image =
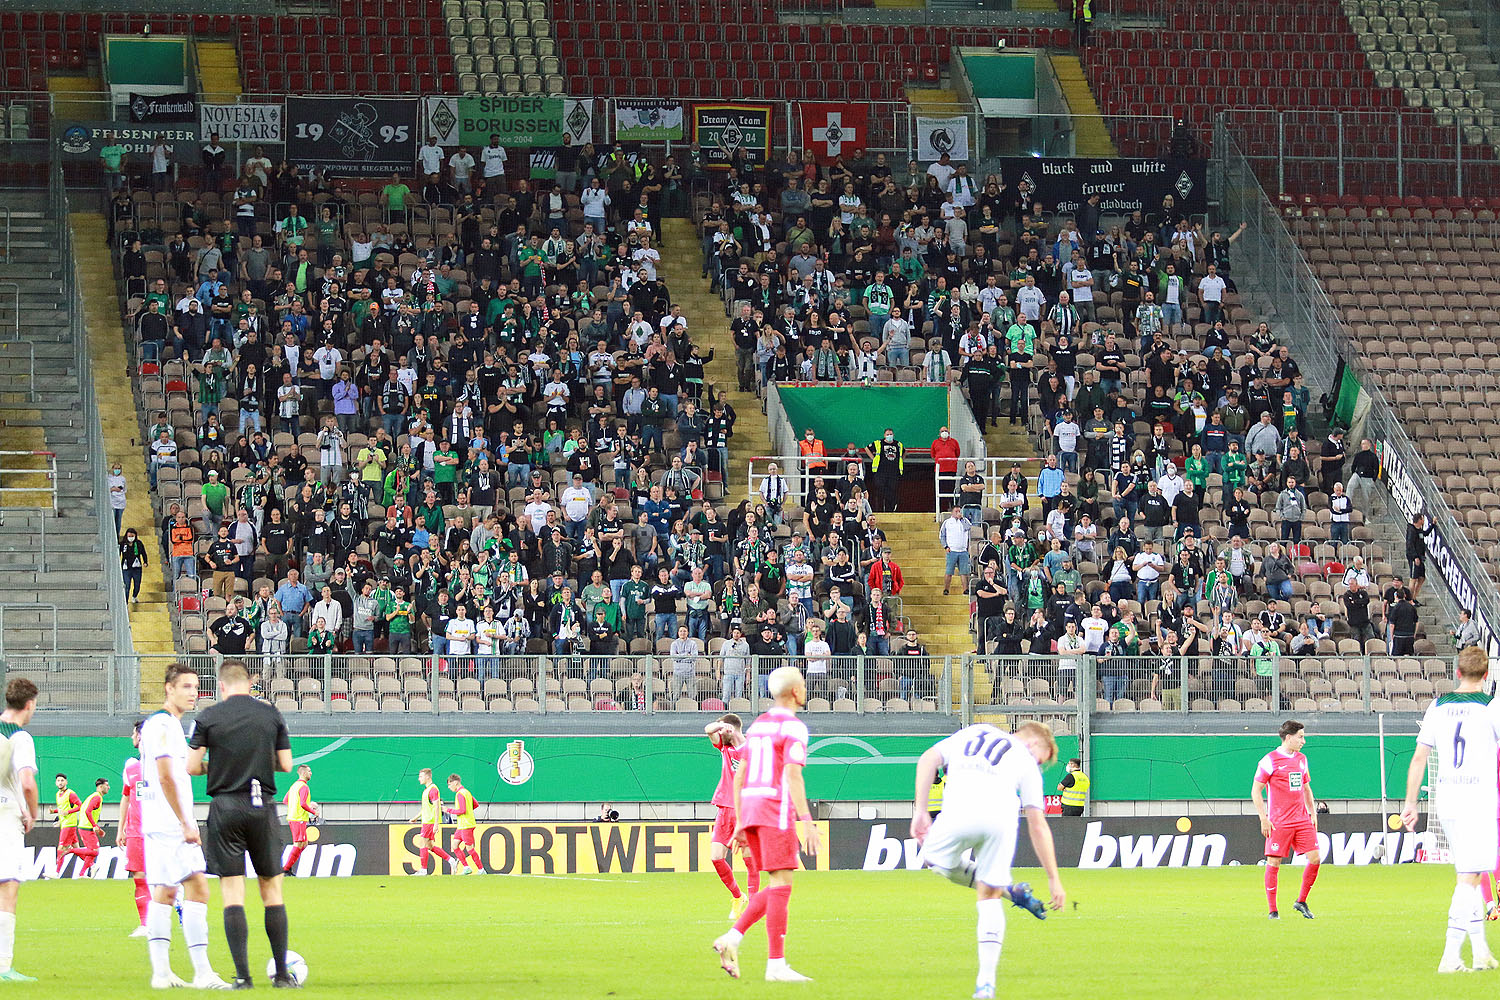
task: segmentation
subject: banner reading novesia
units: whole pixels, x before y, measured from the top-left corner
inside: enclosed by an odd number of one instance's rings
[[[1057,212],[1074,213],[1091,194],[1101,195],[1100,209],[1108,214],[1128,214],[1138,209],[1147,214],[1160,209],[1164,198],[1170,194],[1179,209],[1191,213],[1207,211],[1206,161],[1189,159],[1118,159],[1007,157],[1000,160],[1000,174],[1012,188],[1022,181],[1028,182],[1035,198]]]
[[[200,131],[205,138],[216,133],[222,142],[256,142],[279,143],[283,141],[282,104],[202,104],[200,108]]]
[[[680,102],[665,100],[638,100],[616,99],[615,104],[615,137],[617,141],[674,141],[683,139],[683,106]]]
[[[917,159],[924,162],[938,160],[945,152],[955,161],[967,161],[970,157],[969,118],[965,115],[938,117],[916,116],[917,140]]]
[[[419,104],[417,99],[384,98],[288,97],[286,103],[287,131],[287,158],[304,170],[321,168],[340,175],[373,176],[395,172],[410,173],[413,168]]]
[[[743,150],[752,164],[763,165],[769,161],[773,109],[769,104],[694,104],[693,109],[693,140],[701,146],[705,166],[727,169],[738,151]]]
[[[813,151],[819,162],[830,162],[840,157],[853,158],[863,155],[868,139],[867,117],[868,105],[853,103],[825,103],[805,102],[799,105],[802,128],[802,148]]]

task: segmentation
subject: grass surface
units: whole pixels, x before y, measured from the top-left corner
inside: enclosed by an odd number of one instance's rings
[[[292,946],[310,963],[309,995],[342,998],[698,998],[706,995],[918,998],[970,996],[975,965],[973,896],[927,872],[800,873],[792,901],[788,955],[793,967],[817,980],[809,985],[763,983],[764,925],[750,933],[741,952],[745,980],[733,982],[720,972],[708,943],[727,926],[728,896],[712,874],[603,877],[352,878],[287,880]],[[1042,923],[1008,906],[1001,996],[1230,998],[1283,993],[1309,998],[1493,997],[1500,988],[1500,973],[1443,977],[1435,974],[1452,883],[1451,868],[1408,865],[1398,867],[1324,868],[1310,902],[1319,919],[1309,922],[1290,912],[1301,870],[1289,868],[1282,880],[1282,920],[1266,921],[1260,869],[1067,871],[1068,909]],[[128,882],[54,881],[23,886],[16,953],[16,967],[42,981],[2,991],[52,997],[151,996],[145,941],[126,939],[135,917]],[[256,903],[249,906],[251,964],[261,990],[268,952]],[[232,976],[216,899],[210,911],[211,955],[217,972]],[[181,975],[189,969],[179,930],[174,928],[173,965]]]

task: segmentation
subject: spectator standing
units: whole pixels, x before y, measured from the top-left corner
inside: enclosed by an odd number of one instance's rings
[[[964,516],[963,509],[955,504],[948,518],[943,521],[939,528],[939,539],[945,552],[944,596],[950,595],[951,576],[956,572],[966,579],[971,571],[971,563],[969,551],[970,540],[973,524]]]
[[[1420,512],[1407,527],[1405,539],[1405,554],[1410,566],[1410,601],[1415,606],[1420,606],[1419,598],[1424,584],[1427,571],[1427,546],[1426,537],[1430,530],[1430,526],[1427,516]]]
[[[126,530],[120,545],[120,562],[125,585],[125,593],[132,603],[138,603],[144,570],[149,562],[147,552],[134,527]]]
[[[1453,637],[1456,648],[1461,651],[1471,646],[1479,646],[1482,642],[1482,637],[1479,627],[1473,620],[1471,615],[1466,609],[1460,612],[1460,620],[1458,625],[1453,631]]]

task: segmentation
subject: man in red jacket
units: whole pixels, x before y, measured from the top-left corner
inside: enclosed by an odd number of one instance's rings
[[[932,457],[937,469],[939,498],[946,504],[956,502],[955,495],[960,449],[957,441],[953,439],[948,428],[944,426],[930,445]]]
[[[904,581],[900,567],[892,560],[890,548],[883,548],[879,557],[871,566],[867,581],[867,591],[880,590],[886,597],[894,597],[899,595],[904,586]]]

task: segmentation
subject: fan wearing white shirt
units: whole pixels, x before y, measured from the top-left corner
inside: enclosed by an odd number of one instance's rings
[[[444,152],[441,146],[437,144],[437,136],[429,136],[427,142],[418,149],[417,159],[420,172],[424,177],[441,173]]]
[[[480,158],[483,175],[486,180],[504,177],[507,157],[506,150],[498,143],[498,136],[492,136],[490,145],[483,147]]]
[[[476,162],[472,154],[465,149],[461,148],[449,158],[448,162],[454,185],[461,193],[472,193],[472,175]]]
[[[465,605],[459,604],[455,609],[455,617],[449,620],[445,633],[449,644],[449,655],[454,656],[469,656],[472,652],[472,642],[476,632],[475,622],[468,618]]]

